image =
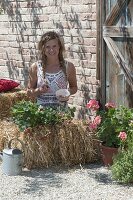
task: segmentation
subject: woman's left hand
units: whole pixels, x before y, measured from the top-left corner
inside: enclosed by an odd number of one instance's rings
[[[58,95],[58,99],[60,102],[64,102],[68,101],[70,96],[64,96],[60,95],[59,97]]]

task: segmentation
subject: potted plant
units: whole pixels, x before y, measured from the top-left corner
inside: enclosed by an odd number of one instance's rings
[[[112,178],[117,181],[121,183],[128,183],[132,182],[133,184],[133,122],[131,122],[130,125],[131,128],[130,133],[131,133],[127,140],[127,145],[126,149],[124,148],[114,157],[113,161],[113,165],[111,166]]]
[[[116,108],[114,103],[110,102],[105,104],[105,109],[100,111],[100,107],[98,102],[94,98],[87,103],[87,108],[94,112],[95,116],[94,118],[89,121],[89,128],[101,142],[101,147],[102,153],[103,155],[105,151],[109,157],[108,156],[107,161],[105,155],[104,154],[103,159],[105,165],[111,165],[112,163],[112,156],[118,152],[118,148],[121,146],[127,147],[127,138],[130,137],[130,129],[131,129],[130,125],[131,121],[133,118],[133,109],[124,107],[125,106],[121,106],[118,108]],[[110,150],[113,150],[113,153],[110,153]]]

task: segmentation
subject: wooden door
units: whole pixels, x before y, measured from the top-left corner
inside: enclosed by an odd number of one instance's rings
[[[133,0],[97,0],[97,16],[98,32],[97,49],[99,49],[99,53],[97,50],[98,57],[97,55],[97,67],[98,77],[101,81],[101,99],[103,103],[111,101],[115,103],[117,106],[121,105],[125,105],[129,107],[133,107]]]

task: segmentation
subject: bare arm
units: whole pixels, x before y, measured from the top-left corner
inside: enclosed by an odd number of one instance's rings
[[[36,63],[33,63],[30,68],[29,70],[29,74],[28,87],[30,89],[35,89],[37,85],[37,68]]]
[[[76,74],[76,70],[73,64],[72,63],[68,63],[67,70],[67,75],[69,86],[69,90],[71,95],[75,94],[77,91],[77,83]]]
[[[45,92],[47,92],[48,88],[47,89],[46,85],[44,85],[41,87],[37,88],[37,67],[36,63],[33,63],[30,68],[29,71],[29,77],[28,84],[27,95],[32,98],[34,98]]]

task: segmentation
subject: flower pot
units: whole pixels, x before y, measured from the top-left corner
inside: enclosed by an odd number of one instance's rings
[[[118,148],[108,147],[101,144],[100,147],[101,152],[102,160],[105,166],[111,166],[113,163],[113,156],[117,154],[118,152]]]

